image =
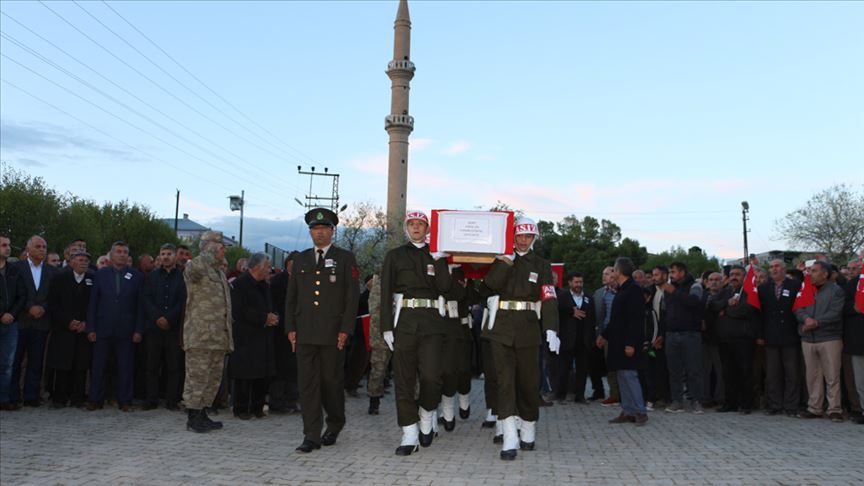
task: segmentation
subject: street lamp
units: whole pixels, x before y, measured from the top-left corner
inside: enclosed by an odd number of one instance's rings
[[[240,248],[244,247],[243,246],[243,221],[244,217],[245,197],[245,190],[241,190],[241,195],[239,196],[233,195],[229,197],[229,206],[231,211],[240,211],[240,220],[239,243]]]
[[[748,217],[747,217],[749,210],[749,205],[747,201],[741,201],[742,211],[743,233],[744,253],[743,265],[747,265],[749,257],[748,244],[748,240],[747,233],[748,235],[747,225]]]

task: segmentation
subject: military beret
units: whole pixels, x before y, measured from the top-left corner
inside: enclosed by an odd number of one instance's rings
[[[201,235],[201,241],[205,241],[219,243],[223,243],[223,236],[222,232],[218,231],[214,231],[210,230],[205,232]]]
[[[309,228],[319,225],[326,225],[332,227],[338,226],[338,216],[331,210],[324,208],[315,208],[306,213],[305,220]]]

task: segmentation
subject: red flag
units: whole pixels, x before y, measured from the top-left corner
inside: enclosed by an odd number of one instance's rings
[[[364,333],[365,345],[367,352],[371,352],[372,348],[371,349],[370,334],[370,328],[371,318],[370,314],[365,314],[358,317],[361,319]]]
[[[743,289],[747,296],[747,303],[757,309],[761,310],[761,303],[758,294],[756,283],[756,277],[753,265],[750,265],[743,284]]]
[[[855,296],[855,303],[859,311],[860,312],[864,313],[864,272],[859,277],[858,283]]]
[[[801,288],[797,294],[792,309],[793,311],[810,306],[815,304],[816,289],[812,282],[811,278],[808,274],[802,283]]]

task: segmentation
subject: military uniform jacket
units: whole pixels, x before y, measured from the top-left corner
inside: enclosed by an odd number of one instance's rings
[[[409,241],[408,243],[390,250],[385,257],[381,278],[381,304],[380,309],[382,333],[394,330],[394,308],[392,304],[393,294],[403,294],[404,299],[429,299],[436,300],[450,290],[452,282],[446,258],[433,259],[429,251],[428,245],[419,248]],[[402,308],[399,321],[396,325],[400,332],[411,334],[440,334],[446,331],[446,323],[437,310],[425,308],[417,309]]]
[[[294,261],[293,270],[288,283],[285,310],[285,333],[295,331],[298,344],[325,345],[337,345],[337,333],[353,334],[359,297],[359,273],[353,253],[332,245],[324,255],[324,262],[319,265],[316,261],[316,250],[311,248],[301,253]]]
[[[204,253],[187,262],[184,272],[187,294],[186,308],[183,329],[183,342],[184,350],[200,350],[229,351],[233,350],[233,342],[231,324],[232,319],[230,289],[226,277],[212,254]]]
[[[515,301],[532,302],[541,301],[541,313],[542,329],[558,332],[559,326],[557,297],[553,283],[550,263],[531,251],[521,257],[517,254],[512,264],[496,259],[483,281],[493,293],[500,295],[500,301]],[[489,340],[516,347],[539,346],[542,340],[536,312],[532,310],[515,311],[511,310],[498,310],[493,329],[484,329],[483,333]]]
[[[51,318],[51,335],[46,356],[46,365],[51,368],[61,370],[84,370],[90,367],[91,344],[86,337],[86,332],[77,333],[69,330],[69,323],[73,320],[86,321],[91,292],[94,282],[94,273],[89,270],[85,272],[84,277],[80,283],[75,280],[74,272],[67,268],[56,273],[52,280],[48,300],[52,309]]]

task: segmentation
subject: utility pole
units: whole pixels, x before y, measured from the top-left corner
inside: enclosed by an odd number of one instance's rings
[[[233,195],[229,197],[229,206],[231,211],[240,211],[240,222],[239,245],[241,249],[243,246],[243,225],[245,202],[245,190],[241,190],[241,195],[239,196]]]
[[[749,205],[747,201],[741,201],[742,211],[743,233],[744,252],[743,265],[747,265],[749,260],[748,239],[748,232],[747,225],[749,209]]]
[[[174,227],[175,235],[177,234],[178,230],[178,223],[179,209],[180,191],[178,188],[176,191],[175,216],[174,221]]]
[[[325,167],[323,172],[316,172],[315,167],[312,166],[310,171],[306,171],[302,170],[302,166],[297,166],[299,175],[309,175],[309,193],[305,196],[305,203],[295,198],[296,202],[307,210],[317,207],[329,207],[333,212],[338,213],[347,208],[347,205],[343,205],[341,210],[339,206],[339,179],[340,175],[336,173],[329,173],[329,169]],[[319,196],[313,193],[313,183],[316,177],[330,177],[332,181],[332,188],[330,197]]]

